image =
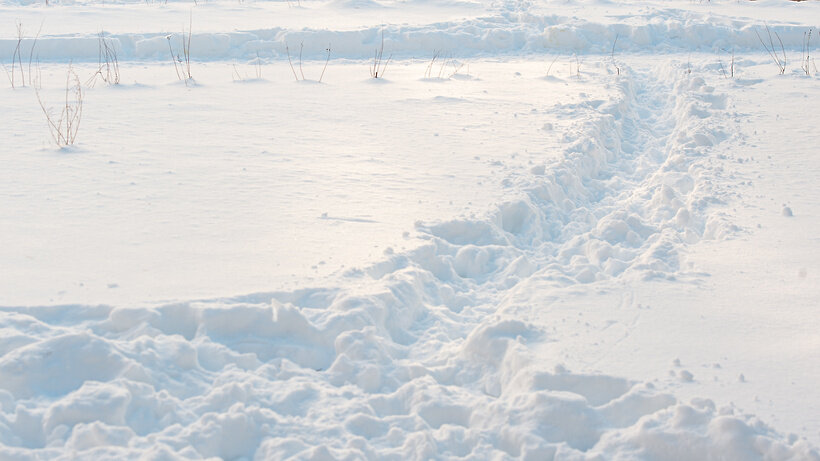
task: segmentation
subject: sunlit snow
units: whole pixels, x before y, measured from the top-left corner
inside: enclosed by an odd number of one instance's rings
[[[0,1],[0,99],[0,370],[0,460],[81,459],[312,459],[487,459],[820,460],[820,316],[819,75],[816,62],[820,1],[379,1]],[[63,108],[77,109],[74,82],[82,91],[82,115],[75,143],[59,147],[52,135]],[[101,56],[102,43],[116,53],[118,84]]]

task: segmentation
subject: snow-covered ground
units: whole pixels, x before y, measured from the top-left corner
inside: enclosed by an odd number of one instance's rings
[[[653,1],[469,2],[334,0],[327,2],[27,2],[0,0],[0,61],[5,69],[0,162],[0,459],[563,459],[820,459],[820,237],[819,76],[814,59],[820,2]],[[83,116],[75,145],[56,148],[37,98],[60,112],[69,64],[83,84]],[[90,83],[98,66],[100,30],[119,53],[121,84]],[[180,81],[171,58],[191,28],[192,81]],[[383,78],[370,79],[368,66],[381,43],[389,60]],[[757,38],[770,39],[787,60],[783,75]],[[810,29],[809,59],[802,58]],[[18,54],[17,23],[24,31]]]

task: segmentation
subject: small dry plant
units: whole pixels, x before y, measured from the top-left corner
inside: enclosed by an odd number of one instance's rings
[[[786,58],[785,49],[782,41],[776,31],[774,33],[774,37],[776,37],[780,45],[781,53],[778,54],[771,31],[766,24],[765,27],[768,38],[768,46],[756,29],[755,32],[761,43],[772,58],[779,69],[781,75],[785,74],[786,66]]]
[[[383,77],[385,71],[387,66],[392,58],[392,54],[388,56],[386,62],[383,58],[384,50],[384,34],[382,30],[381,39],[381,43],[380,48],[376,49],[375,52],[373,64],[370,67],[370,74],[372,78],[379,78]]]
[[[434,50],[432,58],[425,71],[425,78],[434,78],[434,72],[437,67],[438,71],[435,77],[439,79],[449,79],[456,75],[463,68],[464,64],[460,64],[450,56],[446,56],[442,57],[441,51]]]
[[[446,62],[446,60],[439,60],[440,55],[442,51],[434,50],[433,52],[433,56],[427,67],[425,71],[425,78],[432,78],[433,73],[433,69],[438,59],[441,63],[441,67],[439,68],[438,77],[440,78],[443,71],[444,65]]]
[[[811,76],[810,69],[810,65],[812,61],[810,54],[810,43],[812,35],[813,29],[809,29],[809,31],[804,33],[803,39],[802,41],[801,68],[807,76]]]
[[[86,83],[87,86],[94,87],[98,78],[108,85],[117,85],[120,81],[120,73],[119,69],[117,51],[112,40],[105,37],[104,33],[100,32],[98,36],[99,57],[98,55],[99,68],[89,79]]]
[[[166,35],[169,46],[170,55],[175,68],[176,74],[179,80],[183,80],[187,86],[189,81],[193,81],[191,70],[190,52],[191,48],[192,26],[192,12],[191,12],[187,34],[183,25],[183,28],[181,36],[182,56],[177,52],[176,54],[171,43],[172,34]]]
[[[300,45],[298,59],[299,74],[297,75],[296,71],[293,64],[287,43],[286,44],[286,51],[291,70],[297,82],[301,80],[303,81],[306,80],[303,70],[302,63],[303,41]],[[317,82],[321,83],[327,67],[328,65],[331,52],[331,44],[325,49],[326,53],[326,61],[323,68],[319,78]]]
[[[79,78],[70,64],[66,79],[65,100],[61,107],[59,115],[55,115],[56,111],[51,108],[47,108],[41,97],[39,90],[35,84],[35,91],[38,102],[46,117],[50,133],[55,143],[60,147],[68,146],[74,144],[76,140],[82,116],[83,106],[83,93]]]
[[[253,66],[256,80],[262,80],[262,61],[257,51],[256,58],[253,62]],[[252,78],[246,73],[245,78],[241,75],[235,63],[234,62],[233,66],[233,76],[234,81],[243,81],[247,78],[248,79]]]
[[[294,76],[297,82],[300,80],[299,76],[296,74],[290,54],[289,47],[286,42],[286,51],[288,58],[289,63]],[[301,79],[304,80],[304,75],[302,71],[302,57],[303,43],[300,43],[299,60],[299,67],[301,75]]]
[[[263,72],[262,71],[262,61],[257,51],[255,60],[253,60],[253,66],[256,80],[261,80]],[[247,78],[248,79],[252,78],[246,73],[245,78],[240,74],[239,70],[235,64],[233,64],[233,77],[234,81],[243,81]]]
[[[16,44],[13,52],[10,72],[3,64],[2,66],[13,89],[18,85],[25,87],[27,82],[32,85],[33,74],[32,71],[32,64],[37,42],[42,29],[42,22],[36,35],[33,37],[31,46],[29,50],[28,65],[28,78],[26,78],[26,71],[22,60],[23,56],[23,42],[26,38],[23,30],[22,22],[19,21],[15,24],[16,28]],[[19,73],[19,80],[16,78]]]
[[[718,60],[720,67],[720,69],[725,79],[726,78],[734,78],[735,57],[734,52],[734,47],[731,50],[731,58],[729,66],[729,70],[728,74],[723,64],[722,59],[718,56]],[[728,51],[724,49],[723,51],[728,53]]]

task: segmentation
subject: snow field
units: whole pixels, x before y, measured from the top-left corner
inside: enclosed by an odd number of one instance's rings
[[[761,422],[702,399],[685,404],[645,383],[568,371],[557,362],[545,365],[536,359],[526,344],[549,341],[549,332],[539,325],[506,316],[498,307],[520,280],[540,280],[559,288],[614,278],[666,278],[691,276],[677,262],[677,250],[702,238],[721,238],[734,229],[712,213],[706,203],[722,195],[709,186],[717,173],[707,152],[728,138],[728,121],[719,116],[727,100],[700,77],[690,77],[676,64],[648,74],[629,69],[615,78],[610,97],[556,106],[555,112],[573,114],[574,125],[563,131],[564,155],[511,178],[523,195],[482,217],[444,221],[419,227],[427,243],[350,274],[342,287],[255,295],[240,298],[130,308],[100,307],[53,307],[8,309],[5,320],[14,333],[0,362],[9,456],[75,456],[98,457],[168,456],[272,459],[293,456],[406,458],[488,456],[584,458],[597,454],[690,459],[714,456],[796,458],[817,456],[803,440],[784,440]],[[47,394],[51,403],[31,405]]]
[[[584,20],[570,18],[588,4],[550,10],[547,4],[446,4],[429,6],[483,14],[449,23],[368,26],[366,38],[339,39],[341,56],[371,49],[381,31],[398,54],[384,81],[366,80],[366,61],[333,60],[325,83],[293,82],[281,55],[264,55],[263,80],[252,79],[255,51],[221,32],[196,36],[206,62],[195,62],[195,82],[176,82],[163,54],[139,54],[164,35],[142,38],[118,31],[126,81],[120,87],[88,89],[81,144],[58,152],[49,146],[32,89],[1,89],[15,116],[0,136],[4,166],[0,176],[3,226],[0,347],[0,459],[59,459],[820,459],[812,443],[815,372],[792,378],[806,401],[792,405],[776,374],[809,367],[820,352],[811,330],[816,261],[791,254],[801,268],[795,278],[764,285],[771,275],[755,268],[737,277],[727,255],[764,243],[767,250],[738,260],[763,265],[775,260],[771,253],[816,249],[810,176],[816,168],[802,142],[770,166],[752,158],[779,147],[747,126],[798,133],[801,142],[816,139],[810,123],[771,121],[772,100],[816,93],[816,80],[793,71],[779,80],[769,78],[767,56],[737,53],[737,80],[722,79],[713,54],[685,54],[679,50],[733,43],[742,48],[756,20],[726,16],[735,6],[596,3]],[[430,47],[421,37],[432,31],[465,51],[469,66],[451,79],[423,79],[425,61],[407,57]],[[270,36],[276,46],[297,33],[306,46],[357,33],[321,25],[329,11],[382,8],[377,4],[304,4],[316,10],[314,28]],[[56,37],[66,45],[56,60],[72,55],[82,76],[94,69],[90,26],[86,38]],[[774,429],[748,412],[755,392],[779,400]],[[59,99],[65,62],[41,64],[46,99]],[[522,59],[505,53],[527,53],[545,44],[574,53],[545,76],[550,56]],[[764,311],[778,302],[785,289],[801,290],[787,318]],[[698,366],[710,361],[735,378],[710,386]],[[795,34],[807,27],[792,15],[792,23],[772,25],[794,49]],[[623,31],[624,51],[611,63],[607,48]],[[627,51],[639,47],[678,52],[655,58]],[[800,246],[777,245],[778,231],[787,232]],[[764,194],[793,197],[761,206]],[[284,5],[253,3],[250,8],[277,11]],[[754,112],[748,107],[758,96],[770,103]],[[311,60],[305,74],[317,75],[322,61]],[[757,15],[775,11],[773,2],[763,2]],[[207,3],[215,18],[227,7]],[[173,5],[159,11],[186,16]],[[782,423],[801,435],[782,435]],[[112,5],[117,12],[137,5]]]
[[[19,131],[41,134],[21,141],[14,130],[2,135],[26,154],[9,153],[2,186],[11,197],[1,212],[11,233],[21,236],[20,243],[0,250],[9,270],[4,274],[0,298],[4,304],[78,303],[125,303],[226,296],[270,290],[271,286],[288,287],[369,264],[389,250],[417,246],[410,234],[415,222],[484,212],[487,203],[496,202],[539,161],[544,145],[559,146],[555,130],[566,124],[545,113],[545,102],[578,100],[580,96],[563,93],[567,84],[514,76],[516,71],[536,72],[541,66],[522,62],[474,64],[457,79],[423,79],[426,63],[392,62],[386,82],[370,82],[364,65],[335,63],[327,72],[328,83],[294,82],[287,63],[262,67],[263,80],[229,81],[235,69],[228,63],[199,65],[197,85],[189,88],[178,82],[171,66],[123,66],[122,72],[138,82],[164,80],[163,85],[124,83],[114,89],[99,85],[86,91],[81,137],[100,148],[89,152],[80,145],[55,156],[41,114],[31,89],[6,90],[20,111]],[[43,100],[51,104],[63,97],[64,66],[43,67]],[[540,82],[530,100],[521,100],[516,90],[500,85],[512,79]],[[306,75],[319,75],[322,65],[303,66]],[[256,72],[252,67],[236,66],[241,75]],[[593,96],[593,85],[581,84],[578,88]],[[92,68],[76,66],[80,75],[91,75]],[[47,274],[41,270],[45,261],[53,267]],[[442,195],[440,190],[453,187],[453,193]],[[514,146],[504,137],[517,136]],[[373,244],[358,245],[364,237]]]

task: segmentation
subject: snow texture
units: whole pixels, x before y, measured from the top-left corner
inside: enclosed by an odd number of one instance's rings
[[[0,140],[0,224],[0,459],[227,459],[497,459],[820,460],[820,398],[816,397],[818,262],[816,173],[818,73],[812,58],[780,75],[757,39],[765,19],[793,60],[820,16],[820,2],[774,2],[457,2],[346,0],[323,2],[36,2],[3,0],[0,18],[16,17],[27,29],[16,68],[10,59],[19,43],[9,20],[0,37],[0,59],[16,87],[0,89],[6,108]],[[78,145],[53,149],[35,95],[59,101],[69,61],[86,80],[97,68],[100,23],[119,54],[124,82],[87,88]],[[194,80],[177,81],[168,53],[181,41],[180,24],[193,24]],[[390,61],[384,79],[367,79],[367,65],[382,40]],[[329,42],[332,52],[323,84],[317,81]],[[310,80],[292,81],[304,69]]]

